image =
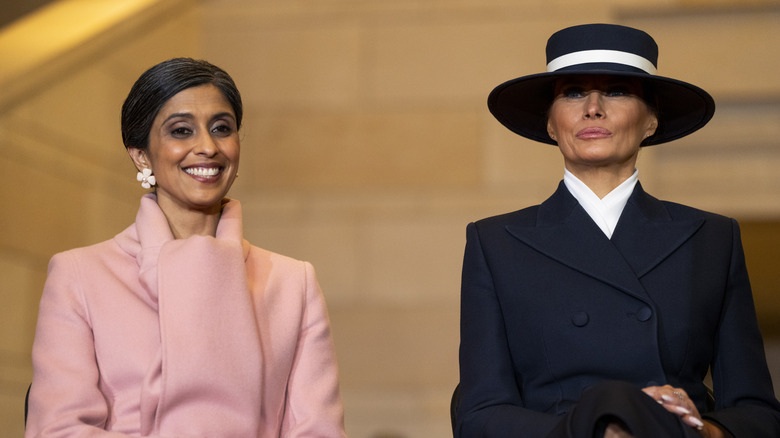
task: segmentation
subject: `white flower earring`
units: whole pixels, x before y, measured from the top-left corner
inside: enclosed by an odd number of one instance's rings
[[[154,175],[152,175],[152,170],[148,168],[145,168],[137,173],[137,181],[141,182],[141,187],[148,189],[156,185],[156,179]]]

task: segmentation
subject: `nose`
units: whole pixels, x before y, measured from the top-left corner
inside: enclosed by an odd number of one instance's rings
[[[194,149],[194,153],[201,156],[208,157],[212,157],[216,155],[219,149],[216,143],[213,138],[209,135],[202,135],[198,140],[196,145]]]
[[[595,90],[590,92],[589,92],[585,101],[585,111],[584,118],[601,118],[605,116],[603,105],[603,96],[601,92]]]

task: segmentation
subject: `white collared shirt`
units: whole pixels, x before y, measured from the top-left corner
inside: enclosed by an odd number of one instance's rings
[[[564,179],[564,183],[567,188],[607,237],[611,239],[613,233],[622,212],[638,180],[638,172],[637,170],[627,179],[603,198],[599,198],[596,194],[579,179],[565,168]]]

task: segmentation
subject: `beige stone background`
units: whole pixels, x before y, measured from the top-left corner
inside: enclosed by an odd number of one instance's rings
[[[651,32],[661,47],[659,73],[693,82],[712,92],[719,106],[713,121],[702,131],[675,144],[643,150],[639,164],[641,181],[656,196],[731,215],[741,220],[760,315],[776,380],[780,380],[780,297],[780,248],[780,11],[778,1],[569,0],[59,0],[0,29],[0,150],[5,161],[2,173],[0,231],[0,436],[22,436],[23,397],[31,377],[30,348],[47,261],[55,252],[108,239],[132,222],[142,192],[119,135],[119,107],[136,76],[156,62],[179,55],[206,58],[230,71],[242,92],[246,109],[240,177],[231,194],[244,203],[246,235],[255,244],[314,263],[329,305],[339,361],[348,434],[358,438],[431,438],[451,436],[448,409],[450,393],[458,379],[457,362],[460,265],[467,222],[542,201],[554,190],[563,173],[557,149],[520,139],[493,120],[485,106],[486,95],[498,82],[543,70],[545,41],[552,32],[568,25],[600,21],[632,25]],[[34,34],[18,33],[29,25]]]

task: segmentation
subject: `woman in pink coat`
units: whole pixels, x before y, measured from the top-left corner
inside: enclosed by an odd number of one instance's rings
[[[345,437],[335,355],[324,300],[311,265],[252,246],[242,236],[241,205],[225,197],[236,177],[240,155],[241,97],[228,73],[204,61],[180,58],[160,63],[144,73],[133,86],[122,108],[122,137],[143,186],[155,190],[142,198],[135,222],[111,240],[58,254],[52,258],[42,298],[33,351],[34,375],[30,393],[26,437],[119,437],[134,436],[202,438],[225,437]]]

